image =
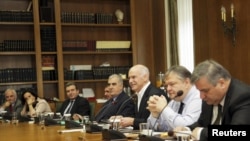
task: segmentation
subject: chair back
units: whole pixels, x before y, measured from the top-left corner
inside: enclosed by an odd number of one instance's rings
[[[95,107],[96,103],[94,102],[89,102],[91,111],[90,115],[90,119],[93,120],[95,116]]]

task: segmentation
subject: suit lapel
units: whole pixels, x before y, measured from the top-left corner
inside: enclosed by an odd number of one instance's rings
[[[151,86],[150,84],[144,93],[144,95],[142,97],[139,109],[138,114],[140,117],[144,114],[143,111],[144,111],[143,108],[144,110],[147,106],[147,102],[149,95]]]

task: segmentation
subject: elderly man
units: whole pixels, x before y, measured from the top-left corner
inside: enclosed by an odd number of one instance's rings
[[[113,115],[113,118],[115,118],[119,116],[126,116],[133,117],[134,115],[134,103],[132,99],[123,91],[123,80],[121,76],[117,74],[112,74],[114,75],[110,75],[108,81],[108,87],[110,98],[107,102],[105,102],[103,106],[97,114],[95,118],[95,119],[97,122],[104,121],[110,119]]]
[[[135,113],[135,117],[125,117],[121,118],[121,120],[120,125],[124,127],[129,126],[133,126],[135,130],[136,129],[139,129],[139,123],[146,122],[147,122],[147,118],[149,117],[150,113],[150,112],[147,108],[146,110],[147,105],[147,101],[148,101],[150,96],[155,95],[159,95],[157,96],[163,95],[167,97],[164,91],[152,85],[149,79],[149,75],[150,75],[148,68],[146,66],[139,64],[137,64],[130,68],[130,69],[128,73],[129,79],[129,84],[131,88],[135,93],[137,95],[137,99],[135,109],[134,107]]]
[[[6,89],[4,93],[5,95],[5,101],[1,107],[0,106],[0,111],[7,111],[8,116],[9,115],[12,115],[13,112],[15,112],[19,118],[23,105],[22,107],[22,105],[21,101],[18,99],[17,94],[15,90],[16,89],[9,88],[7,89]]]

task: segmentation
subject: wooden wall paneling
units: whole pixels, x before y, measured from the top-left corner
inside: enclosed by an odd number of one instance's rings
[[[154,66],[154,62],[153,53],[154,53],[153,48],[153,41],[152,34],[153,36],[152,25],[152,15],[151,0],[138,0],[134,1],[134,10],[135,8],[134,14],[135,18],[134,16],[135,23],[134,21],[134,27],[136,39],[136,44],[133,46],[137,48],[137,55],[135,56],[137,61],[136,63],[142,64],[146,65],[149,69],[151,74],[150,79],[151,79],[153,83],[155,79],[154,73],[155,74]]]
[[[205,0],[194,0],[193,3],[194,17],[194,30],[195,52],[195,62],[196,64],[206,59],[212,58],[220,63],[229,70],[233,77],[235,77],[245,82],[250,84],[250,73],[245,73],[250,70],[249,62],[250,64],[249,50],[250,52],[249,46],[250,42],[249,38],[250,34],[250,29],[248,25],[250,24],[250,18],[248,5],[250,4],[250,1],[239,1],[233,0],[229,1],[225,0],[220,1],[214,0],[207,1]],[[223,29],[221,23],[221,16],[220,9],[223,4],[227,11],[227,25],[231,26],[230,25],[230,6],[232,2],[235,8],[235,12],[237,28],[236,35],[236,45],[234,48],[232,45],[232,39],[231,35],[224,34]]]
[[[193,0],[193,14],[194,38],[194,47],[195,51],[194,54],[195,64],[196,64],[202,60],[204,60],[209,57],[209,52],[208,35],[208,30],[207,25],[208,27],[207,18],[207,11],[206,13],[207,6],[207,2],[204,0]]]
[[[152,12],[153,36],[153,45],[154,55],[154,59],[155,77],[159,72],[163,72],[163,73],[167,70],[167,66],[166,45],[166,34],[165,11],[165,5],[164,0],[156,0],[158,1],[152,0]]]

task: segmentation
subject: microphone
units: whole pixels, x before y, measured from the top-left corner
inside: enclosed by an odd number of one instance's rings
[[[181,90],[180,89],[177,93],[177,95],[172,99],[175,99],[177,97],[182,96],[184,92]]]
[[[115,115],[113,119],[113,121],[111,125],[112,126],[113,126],[115,121],[117,117],[117,115],[122,109],[127,102],[133,98],[131,97],[130,97],[124,101],[119,108]]]
[[[171,137],[175,137],[174,136],[178,138],[178,136],[176,134],[189,136],[190,140],[192,137],[192,139],[197,140],[195,136],[192,135],[192,132],[187,130],[183,131],[178,131],[171,130],[167,132],[169,133],[167,134]]]

